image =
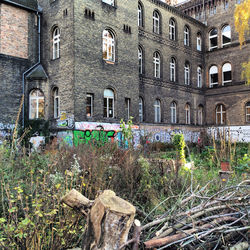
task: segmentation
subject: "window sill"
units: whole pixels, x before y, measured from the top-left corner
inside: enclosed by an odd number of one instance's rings
[[[113,5],[106,3],[102,1],[102,6],[105,6],[103,7],[108,8],[112,10],[113,9],[114,10],[118,9],[117,8],[115,4]]]
[[[60,59],[60,57],[56,58],[53,59],[52,57],[51,61],[56,61]]]
[[[107,64],[114,65],[116,63],[113,61],[103,59],[103,61]]]

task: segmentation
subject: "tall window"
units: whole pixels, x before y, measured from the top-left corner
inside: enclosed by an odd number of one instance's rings
[[[143,27],[143,9],[141,3],[138,3],[138,25],[139,27]]]
[[[226,109],[224,105],[222,104],[220,104],[216,106],[216,124],[221,125],[227,124],[226,123]]]
[[[229,25],[227,25],[223,27],[222,30],[222,46],[223,46],[227,45],[231,43],[231,29]]]
[[[209,75],[210,87],[213,87],[213,85],[218,85],[218,67],[216,66],[212,66],[209,70]]]
[[[113,90],[109,89],[105,89],[104,92],[104,117],[111,118],[115,117],[114,116],[114,94]]]
[[[231,64],[229,63],[225,63],[222,68],[222,77],[223,77],[222,81],[223,85],[226,83],[232,82],[232,73]]]
[[[60,29],[57,27],[55,27],[53,31],[52,37],[53,43],[53,54],[52,58],[55,59],[59,58],[60,56]]]
[[[158,12],[156,11],[154,11],[153,14],[153,32],[157,34],[160,34],[160,16]]]
[[[204,106],[200,105],[198,107],[198,125],[203,125],[203,107]]]
[[[156,100],[154,104],[155,119],[156,124],[157,123],[161,122],[161,107],[160,100]]]
[[[130,117],[130,110],[131,102],[130,98],[125,98],[125,110],[127,114],[127,119],[131,118]]]
[[[44,96],[42,92],[40,90],[36,89],[37,90],[32,90],[29,95],[29,119],[40,119],[44,118]]]
[[[143,72],[143,51],[141,47],[139,45],[138,50],[138,56],[139,70],[139,74],[142,74]]]
[[[201,40],[202,42],[201,35],[199,32],[197,35],[197,50],[199,51],[203,50],[201,48],[202,45]]]
[[[170,63],[170,81],[175,82],[176,80],[176,61],[172,56]]]
[[[54,88],[53,91],[53,104],[54,118],[58,118],[60,115],[60,101],[59,92],[58,88]]]
[[[186,124],[190,124],[191,123],[190,118],[190,106],[191,105],[187,104],[185,106],[185,117],[186,119],[185,120]]]
[[[249,102],[247,103],[246,104],[246,122],[250,122],[250,102]]]
[[[186,85],[190,85],[190,65],[187,61],[185,64],[184,71],[184,80]]]
[[[114,6],[114,0],[102,0],[102,2],[106,3],[112,6]]]
[[[184,28],[184,45],[189,46],[190,44],[190,31],[188,27],[186,25]]]
[[[177,106],[175,102],[172,102],[170,107],[171,111],[171,123],[177,123]]]
[[[94,100],[93,96],[94,98],[93,94],[87,94],[86,105],[86,116],[88,117],[92,117],[93,115],[93,98]]]
[[[216,30],[215,28],[211,30],[209,34],[209,46],[210,50],[216,49],[218,46],[218,33],[217,28]]]
[[[140,96],[139,98],[139,118],[140,122],[143,122],[143,117],[144,107],[143,100]]]
[[[153,56],[154,72],[154,77],[156,78],[160,78],[160,73],[161,73],[160,71],[161,61],[159,52],[154,52]]]
[[[202,70],[200,66],[198,66],[197,69],[197,87],[200,88],[202,87]]]
[[[227,10],[229,6],[228,0],[225,0],[224,5],[224,9]]]
[[[172,40],[176,40],[175,36],[176,34],[176,24],[174,20],[172,19],[170,19],[169,24],[169,39]]]
[[[113,33],[109,30],[105,29],[103,32],[103,59],[109,61],[115,62],[115,38]]]

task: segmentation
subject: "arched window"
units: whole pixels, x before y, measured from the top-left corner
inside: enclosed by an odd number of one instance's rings
[[[53,53],[52,58],[55,59],[56,59],[60,57],[60,29],[57,27],[55,27],[53,31],[52,37],[53,45],[53,50],[52,55]]]
[[[215,28],[211,30],[209,34],[209,46],[210,50],[216,49],[218,46],[218,33],[217,28],[216,30]]]
[[[246,104],[246,108],[245,106],[246,110],[246,122],[250,122],[250,102],[249,102],[247,103]]]
[[[191,105],[187,104],[185,106],[185,120],[186,124],[190,124],[191,123],[190,118],[190,106]]]
[[[213,85],[218,85],[218,67],[216,66],[212,66],[209,70],[210,88],[211,87],[213,87]]]
[[[138,3],[138,25],[139,27],[143,27],[143,9],[141,3]]]
[[[114,91],[110,89],[105,89],[104,92],[104,117],[111,118],[115,117],[114,116]]]
[[[161,122],[161,105],[160,100],[157,99],[154,104],[155,119],[156,124],[157,123]]]
[[[160,74],[161,74],[160,70],[161,64],[161,60],[159,52],[154,52],[153,56],[154,72],[154,77],[156,78],[160,78]]]
[[[44,118],[44,96],[42,92],[40,90],[36,89],[37,90],[32,90],[29,95],[29,119],[40,119]]]
[[[227,25],[223,27],[222,30],[222,46],[223,46],[227,45],[231,43],[231,29],[229,25]]]
[[[139,99],[139,118],[140,122],[143,122],[144,116],[143,118],[144,106],[143,100],[140,96]]]
[[[220,104],[216,106],[216,124],[221,125],[226,124],[226,109],[224,105],[222,104]]]
[[[138,50],[138,56],[139,70],[139,74],[142,74],[143,72],[143,51],[141,47],[139,45]]]
[[[201,35],[199,32],[197,35],[197,50],[199,51],[203,50],[201,49],[202,43]]]
[[[175,21],[171,18],[169,22],[169,39],[172,40],[176,40],[176,25]]]
[[[202,70],[200,66],[198,66],[197,69],[197,87],[200,88],[202,87]]]
[[[186,61],[184,68],[184,80],[186,85],[190,85],[190,64],[187,62]]]
[[[175,102],[172,102],[170,107],[171,111],[171,123],[177,123],[177,106]]]
[[[188,27],[186,25],[184,28],[184,45],[189,46],[190,44],[190,31]]]
[[[154,11],[153,14],[153,32],[157,34],[160,34],[160,16],[158,12],[159,11]]]
[[[53,108],[54,118],[58,118],[60,115],[60,102],[59,91],[57,87],[53,89]]]
[[[198,107],[198,125],[203,125],[203,114],[204,110],[203,112],[203,107],[204,106],[200,105]]]
[[[231,64],[229,63],[225,63],[222,68],[222,77],[223,77],[222,81],[223,85],[226,83],[232,82],[232,71]]]
[[[176,61],[172,56],[170,63],[170,81],[175,82],[176,80]]]
[[[103,42],[103,59],[109,61],[115,62],[115,38],[113,33],[109,30],[105,29],[103,32],[103,38],[102,36]]]

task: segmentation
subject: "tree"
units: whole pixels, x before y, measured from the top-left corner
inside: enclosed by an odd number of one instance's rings
[[[243,47],[241,46],[245,44],[246,34],[247,36],[250,32],[250,0],[245,0],[244,2],[236,6],[234,14],[235,22],[235,28],[239,35],[239,38],[240,46]],[[250,61],[242,64],[242,69],[243,67],[242,74],[242,78],[245,79],[247,84],[250,85]]]

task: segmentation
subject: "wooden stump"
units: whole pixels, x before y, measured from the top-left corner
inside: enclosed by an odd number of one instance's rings
[[[105,190],[95,201],[90,211],[88,218],[88,224],[83,239],[82,245],[82,249],[87,250],[95,250],[99,249],[104,250],[119,249],[122,245],[126,243],[129,231],[133,223],[136,210],[133,205],[126,201],[116,196],[114,192],[110,190]]]

